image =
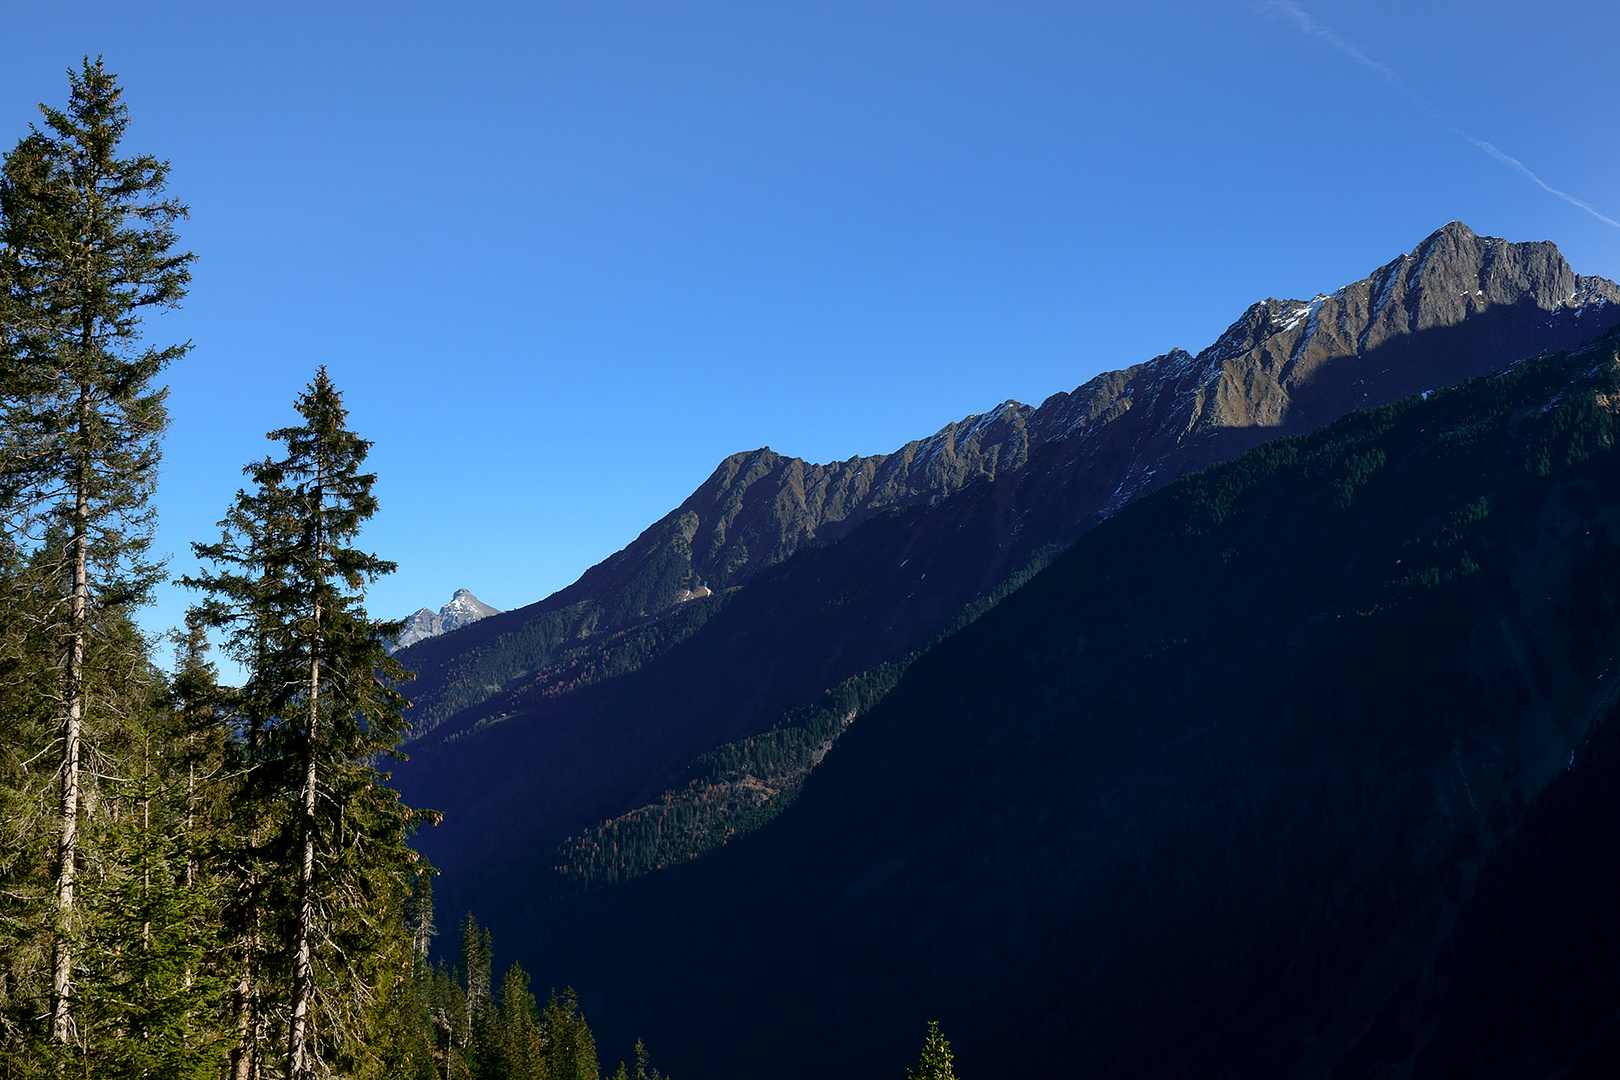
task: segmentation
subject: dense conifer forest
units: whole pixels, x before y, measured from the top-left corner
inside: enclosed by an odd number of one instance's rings
[[[151,502],[167,418],[161,374],[190,344],[151,345],[143,317],[177,305],[187,292],[193,259],[176,231],[188,208],[167,195],[169,164],[151,156],[120,156],[130,116],[115,76],[91,59],[70,74],[70,97],[5,156],[0,185],[0,838],[0,1077],[227,1078],[231,1080],[310,1080],[315,1077],[468,1080],[598,1080],[605,1072],[575,992],[547,990],[543,1005],[518,964],[494,981],[492,936],[469,913],[462,918],[456,962],[434,961],[433,872],[407,844],[436,814],[407,807],[385,782],[405,732],[407,673],[386,651],[401,626],[368,615],[365,588],[395,565],[352,544],[377,507],[364,439],[349,428],[341,393],[322,367],[293,403],[290,425],[267,433],[276,450],[244,468],[244,485],[225,506],[217,540],[193,544],[206,569],[181,581],[196,593],[184,629],[154,641],[133,620],[164,572],[149,554],[156,512]],[[847,720],[822,709],[777,735],[717,753],[695,785],[746,772],[779,776],[788,795]],[[650,644],[633,634],[584,666],[583,679],[635,666]],[[609,1075],[616,1080],[663,1080],[639,1040]],[[884,671],[839,696],[840,716],[881,695],[898,674]],[[770,798],[706,826],[719,839],[773,812]],[[931,1031],[918,1076],[951,1076],[948,1047]],[[210,652],[218,644],[247,676],[241,686],[221,685]],[[573,874],[583,885],[625,873],[587,858]],[[706,849],[688,840],[671,859]],[[713,605],[691,606],[693,628]]]
[[[322,368],[295,401],[289,426],[268,433],[276,451],[245,468],[246,484],[225,507],[218,539],[194,547],[209,568],[184,581],[198,596],[184,630],[161,642],[143,635],[132,618],[163,574],[149,554],[155,511],[151,502],[167,418],[161,375],[190,345],[150,343],[143,317],[177,305],[187,292],[193,259],[177,235],[187,207],[167,194],[169,164],[151,156],[123,156],[129,114],[115,76],[89,58],[70,75],[70,95],[5,156],[0,188],[0,606],[0,1075],[308,1080],[318,1076],[581,1080],[600,1076],[594,1042],[570,990],[538,1003],[520,967],[491,983],[489,935],[466,921],[459,966],[431,966],[431,875],[406,842],[433,815],[406,807],[384,781],[403,734],[406,674],[384,649],[399,626],[372,618],[363,607],[366,586],[394,565],[351,545],[377,506],[365,463],[370,444],[348,428],[342,395]],[[241,687],[221,686],[209,653],[212,639],[247,673]],[[617,1076],[656,1077],[641,1048]]]

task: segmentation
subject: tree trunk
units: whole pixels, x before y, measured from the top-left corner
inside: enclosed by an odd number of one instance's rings
[[[310,1010],[313,991],[312,945],[315,916],[314,869],[315,861],[317,793],[316,739],[319,714],[319,678],[320,605],[315,605],[311,651],[305,750],[305,775],[301,826],[302,854],[294,964],[293,1010],[289,1031],[289,1057],[288,1080],[308,1080],[313,1074],[313,1064],[308,1050]]]
[[[261,944],[261,926],[262,904],[259,896],[260,872],[256,862],[250,861],[246,868],[248,927],[243,945],[241,974],[233,998],[233,1014],[237,1025],[238,1041],[231,1051],[229,1080],[256,1080],[263,1033],[261,1001],[259,995]],[[251,769],[260,761],[261,716],[257,703],[251,707],[247,736],[247,759]],[[247,852],[257,853],[261,838],[257,807],[249,802],[246,811],[249,815],[247,833]],[[266,641],[262,630],[257,639],[257,670],[263,670]],[[256,860],[256,854],[249,854],[249,860]]]
[[[229,1059],[229,1080],[249,1080],[253,1057],[254,1011],[251,1007],[251,959],[246,959],[237,985],[233,993],[232,1008],[238,1036],[236,1044],[231,1049]]]
[[[57,922],[53,945],[53,976],[52,1037],[61,1045],[72,1041],[73,1031],[70,1009],[73,961],[72,935],[79,808],[81,799],[79,775],[84,697],[83,689],[86,641],[88,634],[88,523],[89,513],[88,470],[82,461],[83,445],[88,438],[90,400],[87,389],[81,388],[78,411],[81,461],[75,475],[75,502],[72,523],[73,581],[70,604],[66,715],[64,719],[57,891]]]

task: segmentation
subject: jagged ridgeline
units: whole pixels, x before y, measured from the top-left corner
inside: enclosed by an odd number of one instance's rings
[[[599,1031],[627,1039],[640,1001],[666,1003],[643,1033],[676,1072],[740,1078],[769,1058],[783,1075],[896,1076],[915,1052],[905,1035],[938,1018],[962,1062],[990,1062],[1009,1075],[1398,1075],[1421,1058],[1427,1076],[1470,1065],[1471,1031],[1546,1077],[1602,1045],[1620,990],[1607,976],[1577,992],[1557,979],[1592,967],[1574,955],[1589,939],[1613,954],[1611,928],[1556,928],[1557,913],[1598,921],[1620,895],[1605,848],[1620,828],[1578,817],[1618,775],[1585,779],[1529,818],[1551,781],[1586,759],[1612,771],[1610,721],[1620,657],[1620,346],[1614,334],[1588,348],[1536,357],[1459,386],[1353,414],[1314,435],[1276,440],[1129,504],[993,610],[915,660],[895,688],[840,738],[787,809],[766,827],[697,861],[531,909],[509,937],[518,955],[577,985]],[[1456,980],[1509,973],[1533,980],[1512,1001],[1569,1001],[1568,1010],[1504,1008],[1505,997]],[[1502,951],[1516,911],[1569,962],[1542,963],[1530,948]],[[1558,851],[1598,865],[1552,869]],[[789,1062],[769,1055],[783,1044],[807,1049]],[[702,1046],[676,1044],[702,1021]],[[1585,886],[1595,894],[1577,904],[1557,899]]]
[[[1620,316],[1620,285],[1574,273],[1552,243],[1508,243],[1453,222],[1363,279],[1307,301],[1270,299],[1254,304],[1218,340],[1194,356],[1178,348],[1143,364],[1098,376],[1070,393],[1056,393],[1037,408],[1011,400],[886,453],[819,465],[764,449],[732,455],[681,505],[569,587],[534,605],[496,616],[441,639],[421,642],[400,657],[420,675],[413,687],[412,726],[422,735],[469,709],[487,716],[510,712],[512,702],[492,700],[521,682],[551,694],[628,670],[693,633],[704,615],[677,611],[695,599],[726,593],[810,545],[838,540],[862,523],[894,508],[935,504],[975,484],[999,480],[1022,527],[1000,567],[1001,577],[1022,567],[1035,547],[1070,540],[1133,497],[1188,471],[1232,456],[1275,435],[1309,431],[1349,410],[1449,384],[1543,349],[1572,347],[1610,328]],[[654,633],[623,633],[669,620]]]

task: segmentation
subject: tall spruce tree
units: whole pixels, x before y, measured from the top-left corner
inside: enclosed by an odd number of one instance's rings
[[[140,334],[143,313],[176,305],[187,289],[192,254],[176,251],[175,224],[186,207],[162,196],[170,167],[151,156],[119,157],[129,115],[115,77],[89,58],[73,72],[67,109],[42,108],[44,127],[34,127],[6,157],[0,175],[0,336],[7,371],[0,389],[0,485],[14,542],[36,549],[27,580],[45,636],[55,642],[54,676],[45,686],[59,723],[52,977],[51,1030],[58,1043],[72,1042],[78,927],[76,905],[86,734],[98,730],[86,693],[87,662],[98,626],[146,596],[159,571],[147,557],[152,525],[150,504],[166,420],[165,391],[152,382],[188,345],[148,345]]]
[[[217,544],[196,546],[197,554],[220,568],[186,580],[206,593],[196,621],[230,631],[228,646],[250,675],[237,699],[253,742],[247,799],[289,810],[258,821],[257,846],[278,878],[278,892],[260,904],[264,931],[275,934],[283,947],[260,955],[265,968],[284,957],[279,967],[253,976],[282,1028],[287,1080],[309,1080],[334,1063],[356,1072],[365,1054],[367,1030],[414,950],[403,916],[415,858],[405,841],[424,814],[409,810],[386,785],[376,763],[396,751],[404,733],[403,698],[394,687],[407,676],[384,648],[400,624],[372,621],[363,608],[364,586],[395,566],[351,545],[376,508],[374,474],[361,472],[370,444],[349,430],[341,397],[323,368],[295,403],[303,423],[269,433],[284,453],[247,467],[251,487],[239,493]]]

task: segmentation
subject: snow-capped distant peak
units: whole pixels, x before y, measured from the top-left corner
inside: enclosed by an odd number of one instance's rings
[[[419,641],[458,629],[491,615],[499,613],[499,609],[481,602],[468,589],[457,589],[450,602],[436,612],[424,607],[408,617],[393,651],[405,648]]]

